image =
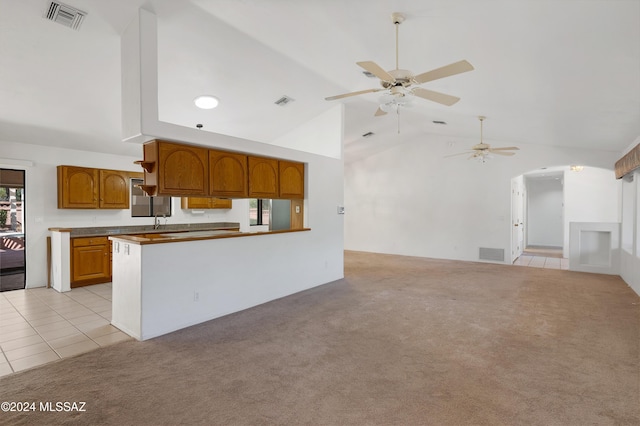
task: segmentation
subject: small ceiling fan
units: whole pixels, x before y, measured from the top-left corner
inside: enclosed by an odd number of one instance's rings
[[[511,151],[519,150],[518,146],[508,147],[491,148],[490,145],[483,142],[483,122],[486,117],[484,116],[479,116],[480,124],[480,143],[473,146],[470,151],[449,155],[444,157],[453,157],[455,156],[471,154],[467,159],[475,158],[484,163],[489,158],[489,154],[493,154],[507,156],[512,156],[516,153]]]
[[[386,96],[381,100],[381,104],[374,116],[381,116],[392,110],[398,111],[399,107],[408,105],[410,100],[409,95],[414,96],[449,106],[458,102],[460,98],[419,87],[414,87],[420,84],[473,70],[473,66],[465,59],[430,71],[415,75],[410,71],[398,68],[398,26],[406,19],[403,14],[396,12],[391,15],[396,28],[396,69],[387,72],[373,61],[357,62],[358,66],[380,79],[381,88],[370,89],[342,94],[325,98],[329,101],[373,92],[386,91]]]

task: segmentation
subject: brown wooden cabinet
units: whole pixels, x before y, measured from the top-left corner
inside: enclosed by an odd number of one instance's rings
[[[228,209],[232,208],[232,200],[212,197],[182,197],[181,202],[181,209]]]
[[[58,208],[79,209],[94,209],[98,208],[99,185],[99,176],[98,169],[72,166],[57,166],[57,173],[58,197]]]
[[[209,194],[215,196],[224,197],[247,198],[248,192],[247,155],[237,153],[213,150],[209,150]]]
[[[58,187],[58,208],[65,209],[128,209],[130,204],[129,177],[142,175],[140,173],[62,165],[57,167]]]
[[[129,178],[130,176],[128,172],[113,170],[107,170],[99,169],[99,195],[99,208],[104,209],[128,209],[130,204],[129,187]]]
[[[279,198],[288,199],[304,199],[304,164],[302,163],[280,160],[279,163]]]
[[[279,186],[279,172],[277,159],[249,156],[248,157],[249,197],[254,198],[278,198]]]
[[[138,163],[145,169],[144,176],[144,185],[140,186],[150,195],[179,196],[189,195],[205,197],[209,195],[208,184],[208,152],[207,148],[156,140],[143,145],[144,160]]]
[[[71,288],[87,285],[107,282],[111,281],[111,243],[107,237],[82,237],[71,239]]]

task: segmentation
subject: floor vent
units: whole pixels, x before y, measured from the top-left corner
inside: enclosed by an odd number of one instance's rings
[[[45,18],[63,25],[78,31],[87,13],[79,10],[71,6],[69,6],[59,2],[51,2],[47,12]]]
[[[479,249],[479,260],[499,261],[504,262],[504,249],[487,248],[481,247]]]

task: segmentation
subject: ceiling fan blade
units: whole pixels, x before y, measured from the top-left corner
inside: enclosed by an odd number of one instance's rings
[[[454,96],[444,94],[426,89],[418,87],[413,89],[411,93],[419,97],[442,104],[449,106],[453,105],[461,99]]]
[[[385,115],[388,113],[384,111],[379,107],[378,108],[375,113],[374,116],[380,116]]]
[[[368,89],[366,90],[352,92],[344,94],[337,95],[325,98],[325,100],[334,100],[349,97],[368,93],[377,92],[385,89]]]
[[[382,68],[373,61],[366,61],[362,62],[356,62],[359,66],[373,74],[381,80],[392,83],[395,82],[395,78]]]
[[[464,152],[448,155],[444,156],[444,158],[454,157],[456,156],[465,155],[473,152]],[[474,155],[476,154],[474,153],[473,153]]]
[[[512,156],[516,154],[513,152],[496,150],[496,149],[491,148],[487,150],[493,154],[501,155],[506,156]]]
[[[506,147],[490,148],[493,150],[519,150],[519,148],[514,146],[515,147]]]
[[[466,72],[473,70],[475,69],[467,60],[462,60],[427,72],[414,76],[413,80],[419,84]]]

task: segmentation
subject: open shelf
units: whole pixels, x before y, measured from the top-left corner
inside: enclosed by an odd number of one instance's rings
[[[142,184],[138,185],[134,185],[139,188],[143,191],[149,196],[154,196],[156,192],[156,185],[147,185]]]
[[[146,172],[150,173],[153,171],[155,164],[155,162],[150,161],[138,160],[140,161],[135,161],[134,164],[137,164],[141,166]]]

